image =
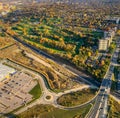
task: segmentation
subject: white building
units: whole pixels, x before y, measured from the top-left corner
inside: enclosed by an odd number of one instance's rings
[[[15,71],[16,70],[12,68],[4,65],[0,63],[0,81],[4,80],[4,79],[9,77],[9,75],[14,73]]]
[[[108,48],[108,39],[100,39],[99,42],[99,51],[106,51]]]
[[[99,51],[106,51],[109,47],[112,42],[113,37],[115,36],[115,33],[117,29],[116,27],[108,31],[104,31],[104,38],[99,40]]]

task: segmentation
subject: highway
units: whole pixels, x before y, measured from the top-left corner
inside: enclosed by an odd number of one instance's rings
[[[20,43],[29,48],[36,53],[45,57],[46,58],[51,60],[58,64],[63,66],[64,67],[77,75],[78,75],[78,77],[80,80],[81,82],[81,80],[88,84],[97,86],[98,88],[100,85],[100,83],[91,78],[91,77],[80,71],[79,71],[76,69],[62,62],[58,62],[58,60],[56,60],[56,58],[39,49],[27,43],[19,38],[15,36],[13,36],[10,34],[6,32],[9,36],[10,36],[16,41]]]
[[[111,62],[107,72],[106,73],[106,74],[102,82],[100,87],[98,96],[97,97],[94,105],[92,109],[89,113],[87,117],[88,118],[107,118],[108,112],[108,99],[110,92],[112,81],[112,76],[114,69],[115,64],[117,64],[117,60],[119,49],[119,43],[117,43],[117,47],[114,52],[112,56]]]

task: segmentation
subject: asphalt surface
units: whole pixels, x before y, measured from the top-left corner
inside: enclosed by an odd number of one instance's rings
[[[103,109],[108,107],[106,105],[105,107],[106,99],[108,99],[109,90],[111,87],[111,81],[112,73],[111,68],[113,68],[113,66],[110,66],[110,68],[107,74],[106,75],[106,76],[101,85],[100,90],[95,102],[95,105],[94,105],[92,110],[89,116],[87,117],[90,118],[106,118],[106,114],[104,114],[104,111],[106,113],[105,110],[107,109]]]

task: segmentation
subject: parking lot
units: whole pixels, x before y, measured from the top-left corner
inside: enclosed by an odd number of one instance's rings
[[[27,73],[19,71],[17,71],[13,74],[11,74],[10,73],[9,78],[4,79],[4,81],[1,81],[0,84],[0,113],[7,113],[23,105],[24,105],[32,100],[32,95],[29,94],[29,92],[37,83],[37,81],[34,81],[34,80],[33,76]]]

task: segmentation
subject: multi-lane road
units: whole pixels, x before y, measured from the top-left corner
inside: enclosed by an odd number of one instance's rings
[[[114,69],[115,64],[117,64],[117,60],[119,49],[119,43],[118,41],[117,46],[116,50],[115,50],[113,55],[111,61],[108,71],[107,71],[105,76],[101,84],[101,85],[98,96],[97,97],[94,105],[91,111],[89,112],[88,117],[89,118],[107,118],[108,112],[108,95],[109,97],[112,81],[112,76]]]
[[[106,110],[107,112],[107,107],[108,95],[110,91],[111,85],[111,79],[114,67],[111,65],[110,65],[109,69],[103,81],[102,82],[99,92],[99,93],[96,99],[95,104],[92,109],[89,115],[88,114],[88,118],[106,118],[107,113]]]

